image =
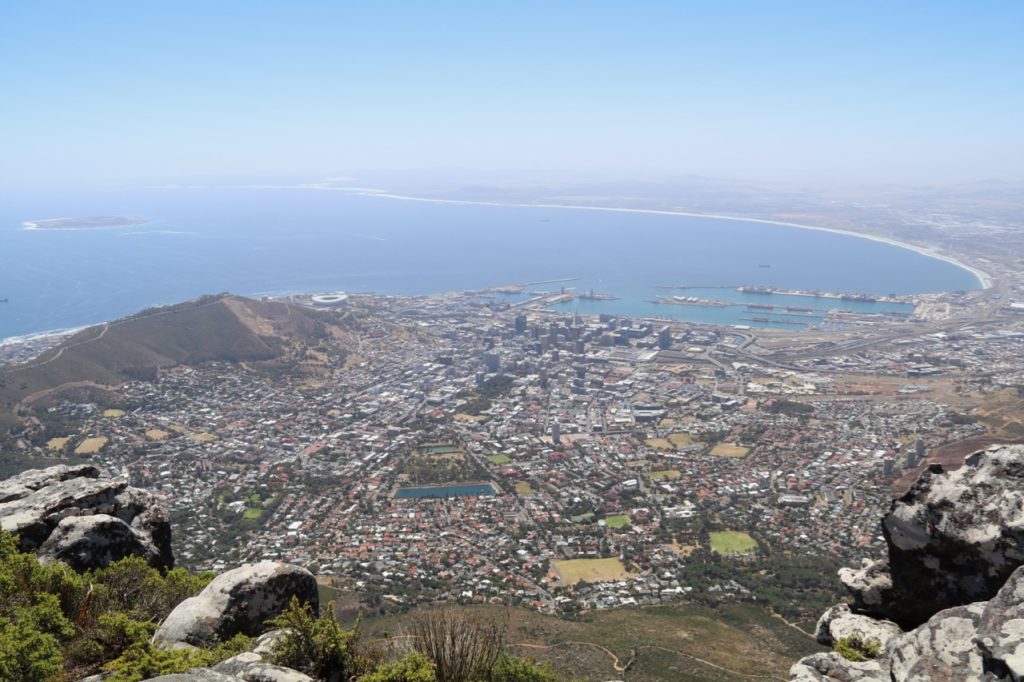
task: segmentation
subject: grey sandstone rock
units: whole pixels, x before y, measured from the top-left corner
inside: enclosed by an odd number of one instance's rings
[[[849,606],[842,604],[830,608],[819,620],[816,629],[816,638],[818,642],[827,646],[833,645],[835,641],[846,637],[857,636],[866,641],[876,641],[883,650],[887,648],[891,640],[902,633],[899,627],[891,621],[875,619],[867,616],[851,613]]]
[[[883,661],[871,660],[860,662],[852,662],[833,652],[811,655],[802,659],[790,668],[790,682],[857,682],[882,681],[889,682],[888,669],[883,667]]]
[[[62,465],[25,472],[0,483],[0,528],[19,535],[19,546],[24,551],[40,550],[42,558],[69,560],[77,570],[105,567],[111,560],[130,555],[143,555],[155,568],[173,567],[170,526],[165,512],[154,496],[141,489],[130,487],[125,479],[100,478],[98,469],[92,465],[68,466]],[[89,552],[89,542],[96,542],[96,552]],[[82,520],[95,515],[103,517],[88,521]]]
[[[969,682],[983,680],[982,659],[972,640],[984,607],[983,602],[944,610],[936,614],[925,624],[896,638],[891,645],[890,667],[892,682]]]
[[[1018,566],[1024,564],[1024,445],[999,445],[969,456],[961,468],[947,473],[940,465],[932,465],[904,496],[894,502],[882,525],[888,548],[888,561],[870,563],[857,570],[843,569],[841,579],[854,598],[854,611],[894,620],[907,630],[920,624],[940,610],[991,598]]]
[[[906,494],[894,503],[882,524],[888,546],[888,559],[866,562],[858,569],[843,569],[839,577],[856,599],[852,610],[841,605],[828,610],[819,621],[816,637],[826,645],[848,634],[889,639],[878,660],[857,663],[847,661],[834,652],[805,657],[791,669],[791,680],[802,682],[881,680],[895,682],[988,682],[1024,680],[1024,446],[995,446],[969,457],[962,468],[951,473],[932,466]],[[909,629],[899,634],[885,617]]]
[[[1024,567],[1016,571],[994,598],[986,604],[976,631],[974,640],[985,663],[986,669],[1001,679],[1024,680]]]
[[[185,673],[170,674],[144,680],[141,682],[241,682],[241,678],[232,675],[228,675],[204,668],[197,668]]]
[[[293,596],[317,609],[319,601],[315,577],[308,571],[300,567],[268,561],[246,565],[221,574],[197,595],[182,602],[171,612],[154,636],[154,640],[164,646],[207,646],[241,633],[252,636],[258,635],[268,620],[280,614]]]
[[[288,630],[282,629],[273,629],[259,636],[252,645],[251,651],[265,658],[271,658],[274,646],[288,633]]]
[[[61,561],[80,571],[106,566],[127,556],[140,556],[155,566],[162,563],[159,551],[143,533],[134,529],[119,518],[103,514],[96,514],[88,516],[74,516],[63,518],[38,549],[38,555],[41,562]]]
[[[292,669],[264,663],[249,664],[238,676],[246,682],[314,682],[314,679],[303,673]]]
[[[233,675],[237,675],[243,671],[249,665],[263,662],[263,656],[253,652],[244,652],[214,665],[212,669],[217,672]]]

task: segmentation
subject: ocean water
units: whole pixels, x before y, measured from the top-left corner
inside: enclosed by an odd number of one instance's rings
[[[670,293],[657,285],[722,286],[759,285],[790,289],[897,294],[974,289],[980,285],[972,274],[952,264],[880,242],[789,227],[706,218],[542,208],[427,203],[306,189],[191,189],[177,188],[7,199],[0,207],[0,299],[0,338],[98,323],[155,305],[223,291],[252,295],[341,290],[360,292],[422,294],[575,277],[567,286],[615,294],[617,302],[579,302],[579,311],[668,317],[731,324],[750,324],[751,310],[651,304],[647,302]],[[93,215],[133,216],[148,219],[147,225],[96,230],[24,230],[25,220]],[[772,297],[781,305],[848,307],[845,302]],[[702,298],[736,296],[734,290],[673,292]],[[557,290],[560,284],[537,285],[530,290]]]

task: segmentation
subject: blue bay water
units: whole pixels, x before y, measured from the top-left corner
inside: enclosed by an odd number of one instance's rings
[[[338,290],[387,293],[424,294],[571,277],[581,278],[566,285],[615,294],[618,302],[579,302],[579,311],[670,317],[735,325],[752,313],[742,307],[708,308],[647,303],[668,293],[657,285],[759,285],[790,289],[905,294],[978,288],[975,276],[954,265],[883,243],[841,235],[766,224],[705,218],[557,209],[423,203],[303,189],[178,189],[112,192],[82,196],[20,197],[0,205],[0,299],[0,338],[97,323],[155,305],[223,291],[252,295]],[[145,226],[92,230],[23,230],[23,220],[93,215],[135,216],[150,220]],[[771,302],[777,304],[833,307],[815,298]],[[708,292],[673,292],[705,298]],[[556,283],[531,289],[557,289]]]

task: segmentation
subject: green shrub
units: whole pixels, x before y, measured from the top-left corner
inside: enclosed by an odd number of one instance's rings
[[[285,630],[285,635],[274,644],[272,657],[273,663],[298,670],[327,682],[346,680],[363,672],[368,668],[357,654],[356,645],[360,636],[358,623],[352,630],[345,630],[335,620],[332,603],[322,616],[316,617],[308,604],[302,603],[293,596],[288,607],[268,624]]]
[[[212,575],[194,575],[178,568],[162,575],[140,558],[130,557],[114,563],[105,569],[80,574],[61,563],[42,565],[34,554],[19,552],[16,537],[0,530],[0,680],[48,680],[61,678],[77,679],[97,672],[105,665],[127,656],[119,665],[123,668],[131,658],[146,662],[138,670],[162,670],[177,667],[175,655],[152,652],[147,644],[158,623],[182,600],[197,593],[210,581]],[[128,679],[136,675],[127,673],[121,678]]]
[[[497,661],[491,673],[489,682],[557,682],[560,678],[552,666],[548,663],[538,664],[526,658],[507,654],[503,654]]]
[[[46,682],[57,676],[61,669],[62,662],[60,644],[57,638],[50,634],[42,632],[31,624],[0,618],[0,679],[27,682]]]
[[[393,662],[379,665],[375,670],[360,677],[358,682],[436,682],[436,673],[434,664],[424,655],[418,652],[413,652],[403,658]]]
[[[136,682],[152,677],[169,674],[185,672],[192,668],[210,666],[247,650],[252,643],[252,639],[243,635],[239,635],[212,649],[162,649],[150,643],[148,639],[135,641],[117,658],[104,666],[104,670],[112,674],[106,682]]]
[[[878,640],[862,638],[858,633],[836,640],[834,644],[834,650],[849,661],[859,662],[878,657],[881,652],[881,644]]]

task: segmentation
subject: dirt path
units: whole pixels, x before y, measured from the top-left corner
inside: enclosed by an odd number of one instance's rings
[[[613,669],[618,673],[624,673],[636,659],[636,649],[630,659],[623,665],[617,655],[605,647],[594,642],[575,640],[571,640],[549,645],[544,645],[524,642],[512,643],[510,646],[542,650],[548,650],[559,646],[570,645],[580,645],[589,646],[600,650],[609,656],[612,660]],[[770,680],[777,679],[770,676],[748,674],[733,670],[704,659],[679,651],[655,645],[642,645],[637,649],[656,649],[668,652],[697,662],[703,665],[743,678]]]
[[[805,636],[816,641],[815,635],[809,633],[790,621],[774,611],[770,611],[771,615],[784,623],[788,626],[796,630]]]
[[[622,665],[619,658],[611,651],[605,647],[592,642],[572,640],[570,641],[561,642],[551,645],[545,645],[521,642],[519,643],[512,643],[511,646],[542,650],[548,650],[560,646],[572,644],[590,646],[599,649],[611,658],[613,667],[616,672],[624,672],[628,664]]]

